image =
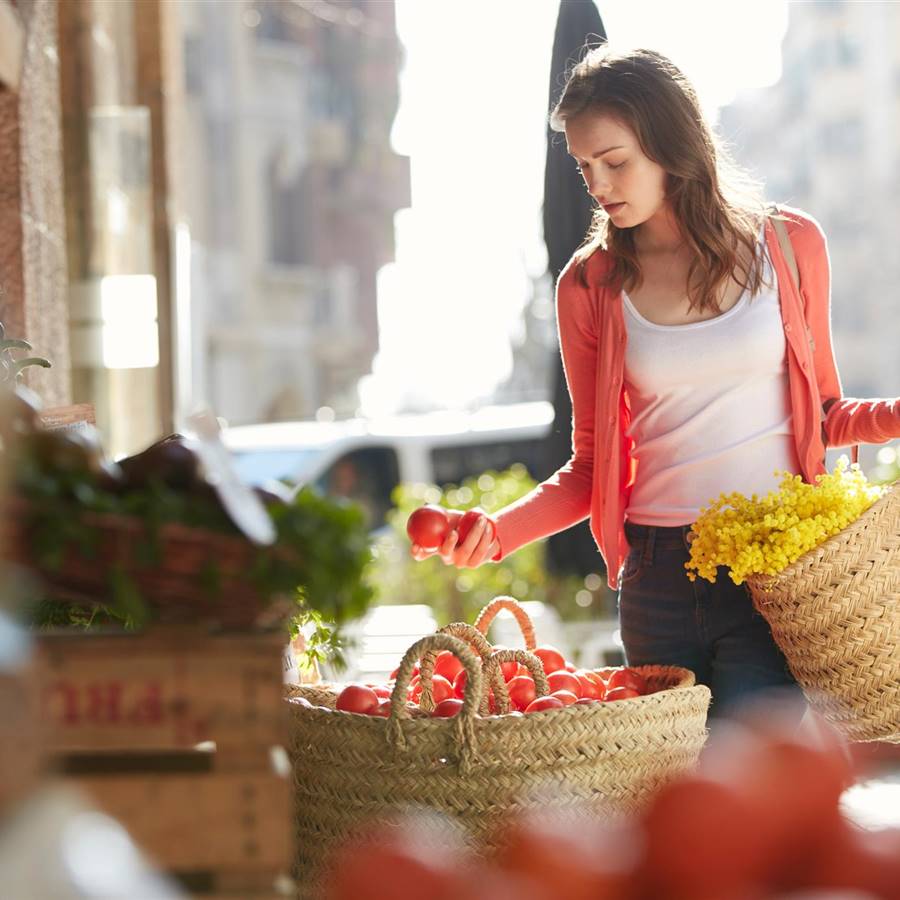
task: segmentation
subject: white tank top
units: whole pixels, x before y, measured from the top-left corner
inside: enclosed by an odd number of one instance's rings
[[[779,486],[774,470],[800,471],[794,443],[784,336],[775,274],[766,255],[763,277],[771,283],[751,299],[746,291],[732,308],[710,320],[678,326],[657,325],[641,316],[623,290],[623,299],[627,337],[625,377],[633,414],[629,434],[634,439],[638,470],[625,516],[634,523],[659,526],[677,526],[695,522],[701,509],[722,493],[763,494]]]

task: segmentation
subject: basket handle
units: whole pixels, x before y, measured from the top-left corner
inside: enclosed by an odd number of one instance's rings
[[[455,622],[441,628],[438,633],[451,635],[467,642],[474,651],[478,653],[483,663],[491,654],[493,649],[483,634],[467,623],[461,622]],[[420,708],[428,712],[432,711],[434,705],[433,701],[432,682],[433,671],[436,661],[437,651],[429,650],[422,655],[420,669],[420,683],[422,688],[419,704]],[[481,715],[489,715],[489,705],[487,683],[485,681],[479,710]],[[496,679],[492,686],[496,689]]]
[[[452,721],[454,741],[457,748],[460,771],[464,774],[468,773],[476,757],[476,742],[474,730],[474,722],[482,692],[482,669],[477,655],[465,642],[448,634],[435,633],[421,638],[408,648],[400,664],[391,698],[391,709],[387,724],[388,741],[396,751],[406,748],[406,738],[401,723],[411,718],[405,699],[414,664],[429,651],[448,650],[456,655],[467,672],[467,681],[462,708]]]
[[[500,675],[501,688],[494,687],[494,691],[498,714],[507,714],[510,710],[509,696],[506,683],[502,677],[501,663],[514,661],[525,665],[529,670],[535,683],[537,697],[549,694],[550,690],[549,683],[541,661],[537,656],[525,650],[518,650],[504,649],[495,651],[485,663],[485,672],[487,676],[493,679],[495,673]]]
[[[519,626],[524,638],[526,649],[531,650],[535,649],[536,643],[534,628],[532,621],[519,602],[510,596],[498,596],[483,608],[476,619],[475,626],[481,633],[486,635],[490,624],[499,612],[503,609],[509,610],[514,616]]]

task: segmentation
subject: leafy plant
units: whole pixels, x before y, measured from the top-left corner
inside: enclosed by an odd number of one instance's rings
[[[388,515],[389,531],[377,538],[374,549],[375,560],[368,572],[368,578],[381,603],[425,603],[433,607],[438,622],[472,621],[482,607],[498,594],[508,594],[520,601],[540,601],[554,606],[566,621],[583,620],[611,614],[611,601],[604,578],[597,574],[584,579],[576,576],[558,577],[548,574],[545,565],[545,541],[537,541],[521,548],[499,563],[487,563],[476,569],[460,569],[447,565],[437,556],[417,562],[410,556],[405,523],[413,510],[425,503],[434,503],[453,509],[464,510],[478,506],[490,515],[528,493],[536,484],[523,465],[517,464],[502,472],[490,471],[466,480],[461,485],[401,484],[391,496],[395,507]]]
[[[163,565],[160,530],[170,522],[242,538],[208,483],[201,481],[181,489],[152,474],[138,487],[124,482],[116,466],[106,463],[85,436],[36,430],[15,435],[12,472],[13,493],[30,501],[27,526],[34,537],[31,552],[35,564],[46,571],[59,571],[69,551],[88,559],[96,556],[100,540],[99,527],[90,523],[86,513],[102,513],[123,516],[142,522],[147,533],[139,552],[140,566]],[[341,625],[365,613],[375,594],[363,575],[373,556],[362,510],[348,503],[324,497],[308,487],[285,497],[270,496],[264,500],[278,535],[272,547],[252,545],[253,558],[246,575],[275,611],[288,607],[286,615],[275,616],[293,636],[303,627],[311,658],[323,659],[326,654],[339,666],[342,646]],[[108,596],[95,609],[47,596],[30,597],[27,607],[30,623],[37,627],[67,625],[84,628],[113,622],[133,629],[154,618],[153,598],[142,596],[130,574],[115,560],[107,560]],[[203,584],[214,597],[223,580],[215,558],[211,558],[201,574]]]
[[[13,385],[19,380],[24,369],[33,366],[38,366],[46,368],[51,367],[51,363],[42,357],[18,357],[14,354],[22,351],[29,352],[33,349],[28,341],[17,339],[6,339],[4,326],[0,322],[0,384],[4,383]]]

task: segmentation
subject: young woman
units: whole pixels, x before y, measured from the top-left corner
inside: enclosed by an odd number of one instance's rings
[[[824,468],[825,447],[880,442],[900,436],[900,401],[843,399],[831,345],[829,261],[824,234],[814,218],[796,209],[780,208],[799,271],[799,295],[768,210],[752,184],[729,160],[703,117],[693,86],[667,58],[649,49],[616,54],[604,47],[591,52],[572,72],[549,121],[562,133],[597,207],[590,232],[558,280],[556,299],[560,346],[573,409],[572,458],[549,479],[495,516],[496,538],[483,523],[458,546],[455,532],[438,551],[446,564],[473,568],[590,517],[591,529],[606,564],[610,587],[618,589],[621,632],[628,664],[669,664],[689,667],[713,691],[713,714],[721,714],[752,693],[794,685],[783,658],[744,586],[735,586],[722,569],[715,584],[686,578],[690,529],[701,508],[722,492],[763,493],[778,487],[777,470],[788,470],[811,482]],[[430,554],[413,545],[416,560]]]

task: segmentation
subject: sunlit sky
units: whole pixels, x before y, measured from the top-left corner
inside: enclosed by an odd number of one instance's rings
[[[396,262],[382,268],[378,282],[379,350],[372,373],[360,383],[362,411],[367,415],[396,412],[411,406],[463,407],[485,398],[511,374],[511,337],[517,330],[529,291],[528,280],[547,268],[540,222],[550,61],[558,0],[396,0],[397,30],[404,49],[399,109],[392,135],[394,150],[411,158],[412,207],[395,215]],[[669,56],[693,82],[709,119],[741,92],[776,82],[781,72],[780,46],[787,26],[787,0],[681,0],[597,0],[610,43],[625,47],[651,47]]]

